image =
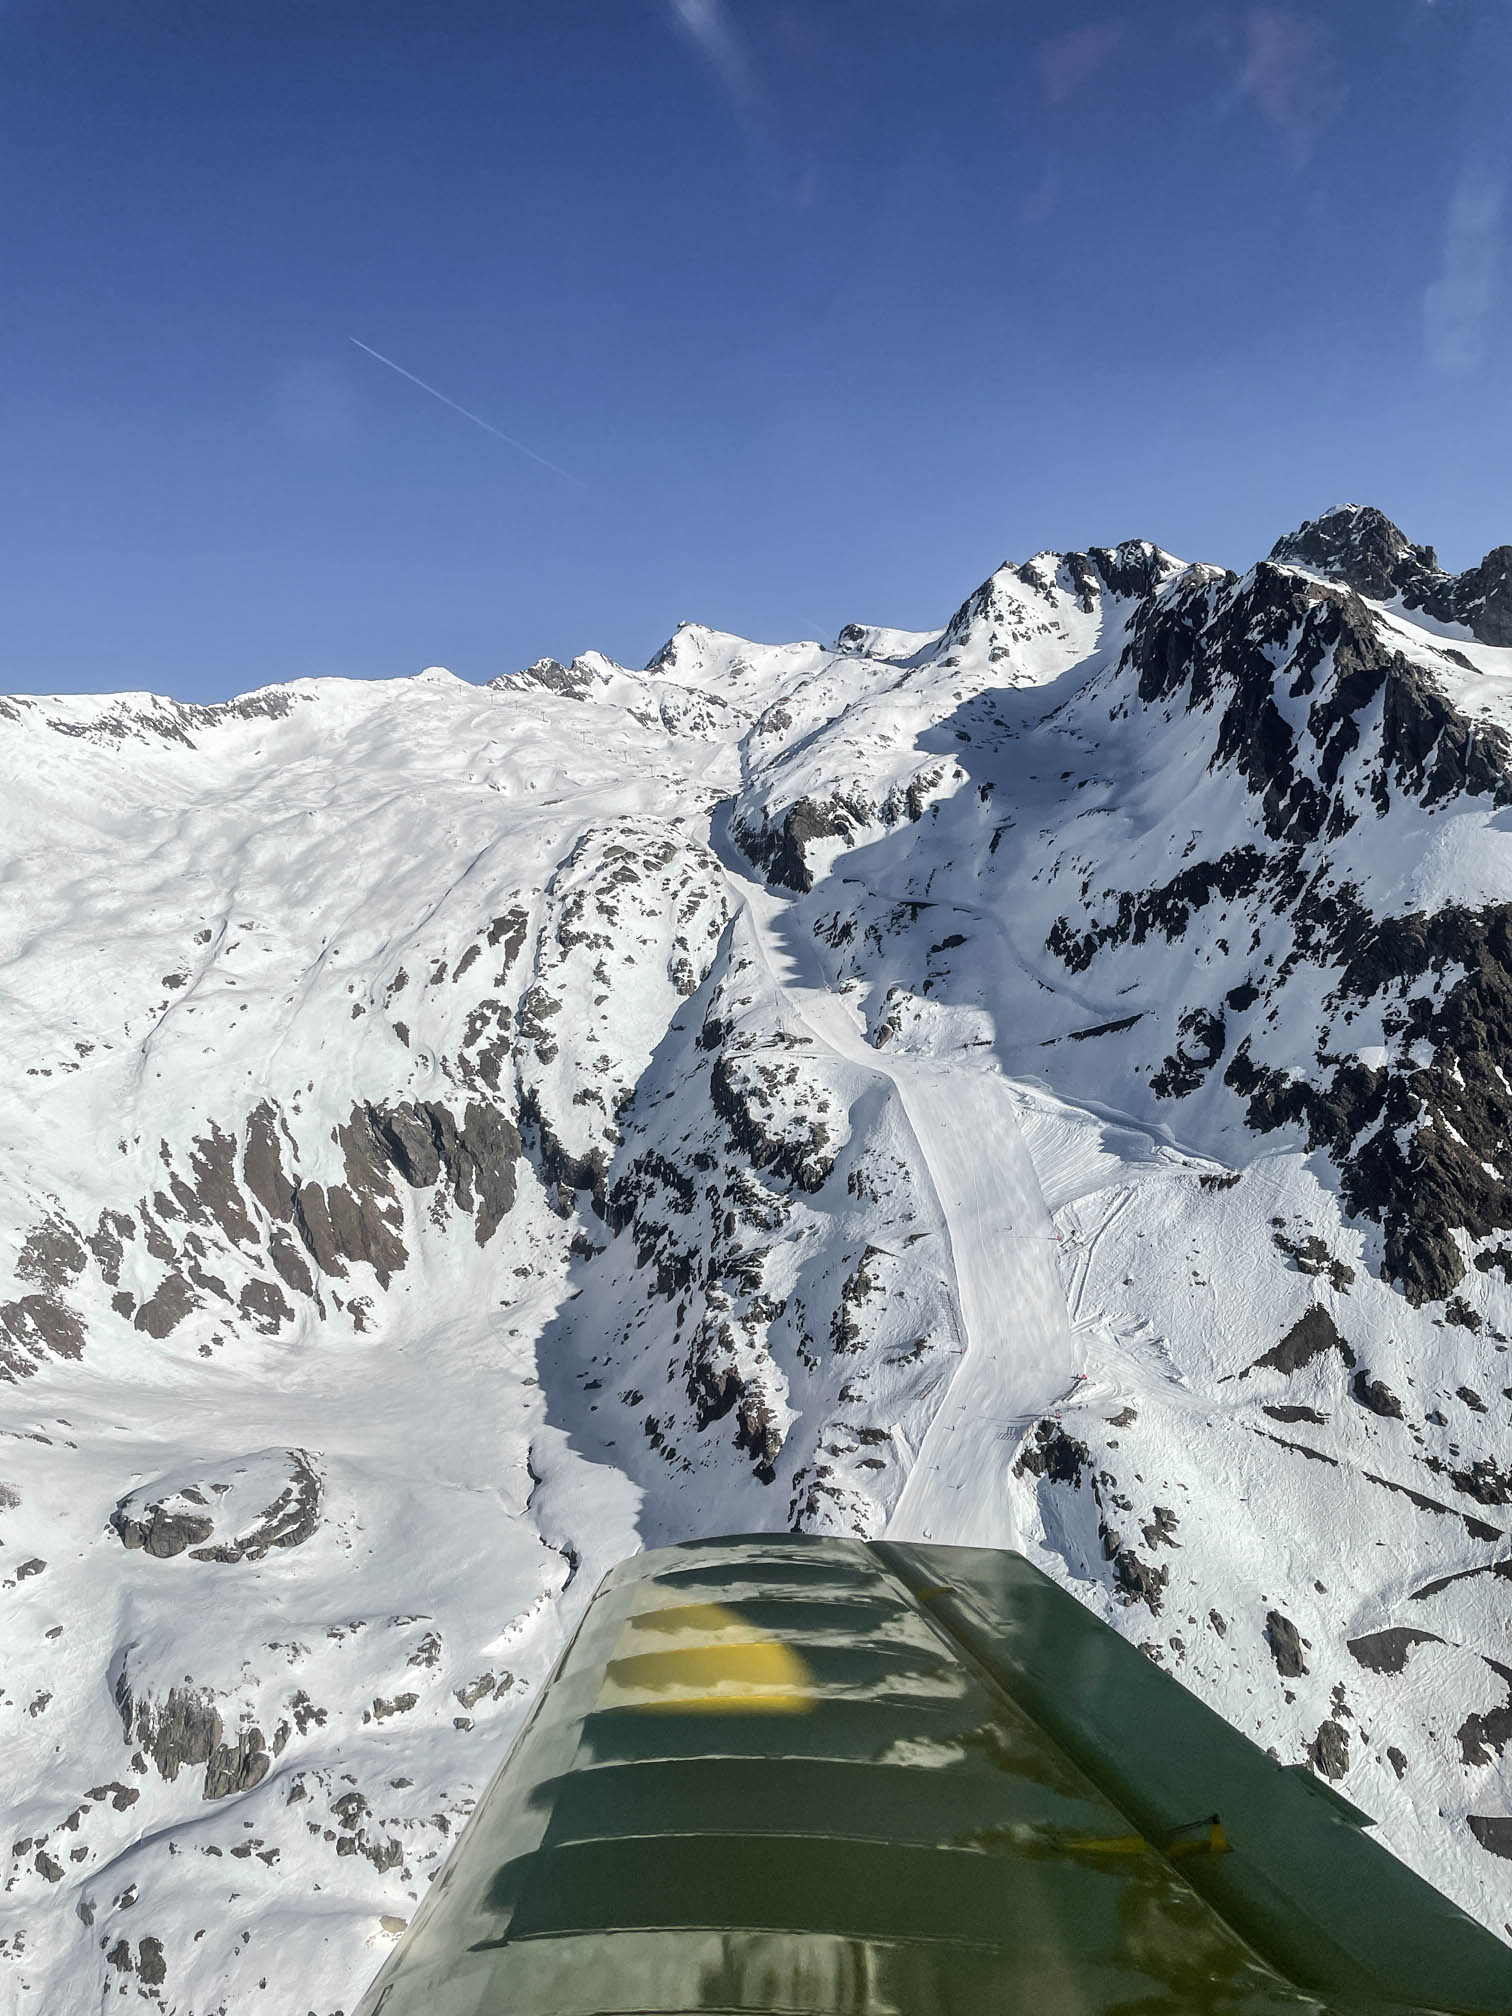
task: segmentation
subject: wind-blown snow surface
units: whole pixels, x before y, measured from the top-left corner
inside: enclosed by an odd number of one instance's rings
[[[937,634],[850,626],[833,645],[760,646],[689,625],[640,673],[591,655],[475,689],[437,670],[397,683],[298,682],[206,709],[146,697],[0,702],[6,814],[0,1437],[0,1700],[6,1764],[0,2006],[38,2012],[150,2001],[180,2014],[350,2012],[495,1767],[603,1569],[640,1544],[766,1526],[1017,1545],[1263,1745],[1338,1780],[1392,1848],[1500,1931],[1512,1917],[1509,1402],[1512,1319],[1512,797],[1506,567],[1453,578],[1377,516],[1348,506],[1239,579],[1135,544],[1000,569]]]

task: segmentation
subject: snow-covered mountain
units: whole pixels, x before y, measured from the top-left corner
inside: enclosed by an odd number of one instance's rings
[[[781,1527],[1018,1546],[1251,1736],[1338,1781],[1394,1850],[1498,1930],[1512,1931],[1512,1454],[1512,548],[1456,578],[1375,512],[1347,505],[1298,530],[1242,578],[1136,543],[1003,566],[935,633],[848,626],[833,644],[762,645],[687,624],[641,672],[590,654],[475,688],[434,669],[403,683],[295,682],[206,708],[149,697],[0,701],[5,814],[0,1332],[0,1700],[6,1765],[0,2007],[35,2013],[148,2001],[180,2015],[348,2013],[449,1848],[604,1568],[642,1543]]]

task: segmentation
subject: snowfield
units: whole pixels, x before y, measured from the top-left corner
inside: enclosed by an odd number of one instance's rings
[[[1018,1547],[1259,1743],[1338,1782],[1392,1850],[1512,1938],[1512,1457],[1512,575],[1498,555],[1454,577],[1372,511],[1331,511],[1240,577],[1135,543],[1002,567],[936,632],[848,626],[833,644],[763,645],[685,624],[644,672],[589,654],[475,688],[435,668],[405,682],[299,681],[202,708],[144,695],[0,702],[5,817],[0,1120],[0,1711],[6,1756],[0,2007],[22,2015],[146,2002],[178,2016],[349,2016],[499,1762],[602,1572],[641,1545],[763,1527]]]

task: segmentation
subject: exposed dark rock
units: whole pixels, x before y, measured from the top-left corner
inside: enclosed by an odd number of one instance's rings
[[[190,1153],[190,1164],[195,1180],[192,1196],[193,1216],[214,1221],[230,1240],[238,1244],[254,1245],[258,1238],[235,1179],[236,1140],[212,1122],[207,1135],[194,1141]]]
[[[881,1285],[872,1270],[874,1263],[884,1257],[878,1248],[868,1245],[854,1269],[842,1283],[840,1298],[831,1324],[831,1342],[836,1351],[842,1352],[859,1350],[864,1342],[864,1329],[858,1315],[869,1298],[882,1292]]]
[[[135,1328],[156,1339],[165,1339],[189,1313],[199,1305],[199,1299],[184,1276],[175,1270],[168,1273],[153,1294],[139,1306],[132,1320]]]
[[[581,700],[593,689],[594,673],[577,659],[568,667],[549,657],[543,657],[521,672],[506,677],[510,685],[547,691],[564,698]],[[495,681],[496,686],[504,685],[504,681]]]
[[[1498,1506],[1512,1504],[1512,1473],[1504,1471],[1490,1458],[1482,1458],[1463,1468],[1455,1469],[1438,1457],[1423,1458],[1427,1468],[1448,1476],[1457,1489],[1483,1504]],[[1494,1533],[1499,1529],[1487,1529]]]
[[[254,1280],[243,1285],[237,1305],[254,1327],[264,1335],[275,1335],[282,1325],[294,1321],[294,1312],[284,1296],[274,1284],[261,1280]]]
[[[1356,1371],[1351,1386],[1352,1397],[1363,1407],[1383,1418],[1402,1418],[1402,1406],[1400,1400],[1383,1381],[1371,1379],[1364,1367]]]
[[[124,1241],[136,1238],[136,1227],[129,1214],[104,1209],[100,1214],[96,1231],[87,1238],[86,1243],[94,1257],[107,1284],[113,1287],[118,1286],[120,1269],[124,1258]]]
[[[1512,1734],[1512,1671],[1488,1658],[1485,1663],[1497,1674],[1507,1688],[1506,1700],[1486,1710],[1471,1713],[1455,1733],[1461,1748],[1462,1761],[1467,1767],[1491,1764],[1494,1756],[1501,1756]]]
[[[533,1045],[537,1060],[543,1064],[550,1064],[558,1054],[559,1045],[551,1024],[561,1011],[563,1003],[550,995],[544,986],[537,984],[529,988],[520,1002],[517,1019],[517,1030],[522,1041]]]
[[[442,1166],[440,1147],[442,1116],[450,1120],[445,1108],[405,1103],[393,1108],[368,1108],[371,1125],[389,1160],[412,1188],[430,1187],[438,1181]]]
[[[1359,1664],[1372,1672],[1397,1675],[1403,1671],[1412,1650],[1418,1644],[1444,1642],[1435,1634],[1406,1627],[1390,1627],[1379,1631],[1346,1641],[1346,1648]]]
[[[116,1687],[115,1697],[127,1744],[137,1744],[156,1766],[161,1777],[172,1782],[184,1764],[195,1765],[205,1762],[221,1736],[221,1720],[209,1698],[190,1690],[174,1689],[160,1702],[134,1699],[124,1671]]]
[[[364,1712],[364,1721],[371,1719],[381,1723],[395,1715],[409,1712],[417,1705],[419,1697],[417,1693],[410,1691],[401,1693],[392,1699],[375,1698],[369,1711]]]
[[[1284,1678],[1298,1677],[1307,1673],[1308,1669],[1303,1656],[1303,1647],[1308,1643],[1301,1636],[1295,1624],[1278,1611],[1272,1610],[1266,1614],[1264,1634],[1279,1674]]]
[[[1087,1445],[1069,1436],[1057,1421],[1044,1419],[1037,1423],[1032,1441],[1026,1441],[1013,1467],[1014,1476],[1032,1475],[1052,1484],[1064,1484],[1080,1489],[1083,1472],[1093,1470],[1092,1458]]]
[[[1366,1481],[1405,1497],[1420,1509],[1435,1515],[1461,1518],[1470,1537],[1480,1540],[1493,1541],[1502,1537],[1502,1530],[1461,1513],[1457,1508],[1446,1505],[1395,1480],[1363,1471],[1359,1473]],[[1446,1466],[1434,1459],[1428,1459],[1428,1467],[1441,1470]],[[1464,1571],[1477,1574],[1481,1570]]]
[[[1159,1070],[1150,1079],[1151,1090],[1160,1098],[1182,1097],[1199,1088],[1207,1073],[1222,1054],[1226,1040],[1225,1018],[1204,1008],[1194,1008],[1183,1013],[1178,1024],[1180,1039],[1174,1052],[1165,1058]]]
[[[710,1075],[710,1099],[729,1132],[732,1141],[757,1170],[769,1170],[810,1194],[822,1189],[834,1167],[835,1155],[829,1151],[830,1130],[821,1116],[828,1103],[822,1098],[808,1103],[804,1115],[792,1114],[792,1131],[771,1131],[763,1113],[771,1111],[780,1068],[757,1057],[725,1050],[717,1057]]]
[[[285,1227],[276,1224],[269,1234],[269,1254],[274,1268],[287,1285],[308,1298],[314,1295],[314,1278],[294,1239]]]
[[[1162,1546],[1177,1547],[1180,1543],[1173,1537],[1179,1522],[1176,1513],[1170,1508],[1155,1505],[1152,1512],[1152,1522],[1141,1527],[1141,1533],[1146,1545],[1152,1549]]]
[[[1506,1859],[1512,1859],[1512,1818],[1469,1814],[1466,1817],[1467,1824],[1478,1844],[1490,1853]]]
[[[325,1727],[328,1717],[327,1711],[315,1705],[304,1689],[298,1689],[291,1698],[290,1709],[298,1734],[303,1737],[311,1726]]]
[[[744,1392],[744,1383],[735,1365],[731,1363],[716,1367],[700,1355],[690,1362],[687,1375],[688,1397],[694,1408],[695,1427],[701,1432],[731,1412]]]
[[[103,1801],[108,1798],[113,1809],[118,1812],[127,1810],[140,1799],[140,1791],[136,1788],[127,1786],[117,1781],[112,1781],[92,1788],[89,1793],[90,1800]]]
[[[303,1451],[289,1451],[290,1480],[263,1509],[254,1526],[213,1547],[195,1547],[192,1558],[222,1562],[261,1559],[271,1548],[286,1549],[299,1546],[312,1537],[318,1527],[321,1501],[321,1481],[310,1459]]]
[[[1254,847],[1244,847],[1215,861],[1194,864],[1157,889],[1117,894],[1114,918],[1078,934],[1065,916],[1056,920],[1047,936],[1046,947],[1073,973],[1084,971],[1106,944],[1143,944],[1157,932],[1169,944],[1185,934],[1194,912],[1218,897],[1229,905],[1257,890],[1265,876],[1266,858]],[[1203,1051],[1211,1047],[1209,1040],[1200,1040]]]
[[[1275,1370],[1291,1376],[1328,1350],[1336,1350],[1348,1368],[1355,1365],[1354,1353],[1342,1337],[1327,1310],[1315,1304],[1297,1320],[1279,1343],[1239,1373],[1240,1379],[1247,1378],[1251,1372],[1262,1369]]]
[[[1415,1305],[1449,1296],[1465,1273],[1455,1231],[1480,1241],[1512,1227],[1512,1186],[1491,1172],[1512,1125],[1512,1092],[1494,1065],[1512,1039],[1512,906],[1492,906],[1473,912],[1451,904],[1437,912],[1376,920],[1347,903],[1328,942],[1316,955],[1342,963],[1338,997],[1368,1001],[1387,987],[1406,999],[1401,1034],[1433,1044],[1431,1064],[1372,1071],[1357,1060],[1342,1062],[1325,1083],[1289,1080],[1253,1066],[1241,1045],[1225,1079],[1248,1100],[1248,1123],[1262,1132],[1287,1123],[1305,1126],[1309,1148],[1325,1148],[1336,1162],[1347,1207],[1382,1224],[1385,1235],[1385,1271]],[[1413,985],[1430,973],[1441,980],[1458,973],[1436,1004],[1427,993],[1411,996]]]
[[[465,1110],[452,1172],[459,1202],[465,1210],[471,1208],[467,1191],[476,1191],[477,1202],[475,1235],[478,1245],[485,1245],[513,1206],[516,1189],[516,1168],[521,1146],[518,1132],[509,1117],[496,1107],[471,1101]]]
[[[732,822],[731,836],[747,858],[764,872],[767,881],[801,894],[809,892],[815,885],[805,849],[817,839],[837,837],[848,843],[854,838],[858,824],[867,823],[864,816],[859,822],[838,801],[823,807],[810,798],[801,798],[784,813],[780,827],[755,827],[746,822]]]
[[[1343,506],[1305,524],[1276,543],[1270,558],[1307,567],[1378,601],[1400,598],[1405,608],[1469,628],[1479,642],[1499,646],[1512,645],[1512,547],[1496,547],[1478,565],[1457,576],[1439,569],[1434,548],[1411,544],[1393,523],[1372,507]]]
[[[1104,946],[1185,935],[1194,913],[1215,901],[1290,918],[1294,945],[1268,987],[1272,993],[1302,961],[1341,970],[1331,1002],[1372,1001],[1391,988],[1387,1034],[1403,1039],[1380,1069],[1349,1053],[1263,1066],[1251,1052],[1262,1031],[1247,1033],[1230,1058],[1223,1081],[1245,1101],[1248,1123],[1259,1131],[1295,1125],[1336,1164],[1347,1209],[1383,1225],[1385,1273],[1416,1302],[1448,1296],[1464,1271],[1454,1233],[1480,1238],[1512,1227],[1512,1186],[1498,1175],[1497,1146],[1512,1128],[1512,1091],[1491,1067],[1512,1034],[1512,978],[1503,910],[1375,918],[1309,849],[1350,829],[1364,810],[1386,811],[1393,789],[1428,808],[1467,795],[1512,804],[1512,742],[1501,728],[1459,714],[1432,673],[1398,651],[1354,592],[1265,563],[1233,590],[1196,570],[1134,613],[1121,667],[1136,672],[1142,702],[1219,710],[1213,766],[1232,769],[1259,806],[1266,844],[1241,847],[1217,861],[1186,866],[1162,888],[1101,892],[1083,916],[1062,915],[1046,937],[1049,950],[1075,972],[1086,969]],[[1223,1043],[1213,1008],[1189,1007],[1187,1032],[1149,1081],[1157,1095],[1180,1098],[1198,1089]],[[1343,762],[1367,737],[1372,802],[1337,790]],[[1275,702],[1278,676],[1289,679],[1291,701],[1317,693],[1303,723],[1294,728]],[[1253,979],[1230,991],[1236,1013],[1258,1000]],[[1410,995],[1411,983],[1431,970],[1443,992]],[[1412,1064],[1417,1038],[1432,1046],[1432,1062]],[[1390,527],[1387,558],[1409,550]]]
[[[1112,1555],[1112,1568],[1115,1587],[1125,1603],[1144,1602],[1153,1615],[1158,1615],[1162,1606],[1164,1591],[1169,1579],[1169,1566],[1156,1567],[1142,1560],[1132,1550],[1121,1548]]]
[[[1308,1758],[1313,1770],[1323,1777],[1333,1781],[1343,1778],[1349,1770],[1349,1742],[1348,1733],[1339,1721],[1329,1718],[1321,1724],[1308,1750]]]
[[[738,1401],[736,1447],[754,1457],[754,1474],[761,1483],[769,1485],[775,1481],[775,1464],[783,1446],[783,1437],[775,1411],[764,1389],[759,1382],[750,1382],[743,1390]]]
[[[556,1208],[561,1216],[571,1216],[577,1193],[586,1191],[596,1212],[602,1216],[605,1210],[608,1159],[603,1148],[596,1146],[577,1156],[565,1148],[541,1108],[538,1097],[533,1088],[523,1092],[520,1101],[521,1123],[535,1128],[539,1145],[539,1158],[543,1178],[557,1190]],[[513,1172],[511,1167],[510,1181],[512,1192]]]
[[[203,1481],[170,1488],[146,1486],[120,1500],[109,1521],[127,1549],[143,1549],[156,1558],[172,1558],[187,1551],[193,1560],[226,1563],[261,1559],[270,1549],[300,1546],[318,1530],[322,1482],[308,1454],[292,1449],[237,1461],[200,1473]],[[281,1470],[286,1480],[267,1503],[246,1504],[246,1477],[262,1478],[264,1491],[276,1481]]]
[[[496,998],[490,997],[478,1003],[468,1015],[458,1056],[458,1063],[466,1083],[474,1086],[479,1079],[489,1092],[497,1095],[501,1086],[504,1066],[512,1051],[512,1010]]]
[[[330,1809],[337,1819],[339,1826],[346,1830],[355,1830],[361,1820],[370,1814],[371,1808],[366,1798],[358,1792],[351,1792],[332,1799]]]
[[[1335,1290],[1344,1293],[1355,1281],[1355,1270],[1331,1255],[1324,1241],[1314,1233],[1301,1242],[1290,1239],[1281,1229],[1272,1233],[1274,1246],[1294,1262],[1298,1272],[1313,1276],[1326,1274]]]
[[[0,1378],[8,1382],[31,1375],[46,1354],[76,1360],[82,1356],[86,1334],[83,1320],[62,1302],[47,1294],[30,1294],[0,1305]]]
[[[60,1217],[54,1216],[32,1230],[25,1239],[15,1264],[16,1278],[50,1291],[66,1288],[83,1272],[87,1259],[85,1248],[76,1229]]]
[[[1306,1405],[1294,1404],[1290,1405],[1263,1405],[1262,1410],[1267,1416],[1284,1423],[1306,1422],[1313,1425],[1326,1425],[1327,1416]]]
[[[266,1776],[271,1764],[271,1758],[265,1746],[262,1731],[254,1726],[241,1732],[234,1743],[217,1742],[208,1759],[202,1796],[207,1801],[223,1798],[253,1788]]]
[[[293,1219],[297,1188],[283,1169],[280,1133],[288,1140],[287,1131],[275,1107],[265,1100],[249,1117],[243,1157],[243,1176],[249,1190],[272,1220],[286,1224]]]
[[[1277,540],[1269,557],[1277,563],[1301,566],[1342,582],[1374,600],[1390,600],[1401,592],[1403,585],[1437,572],[1437,559],[1433,547],[1412,545],[1391,521],[1376,508],[1340,506]]]
[[[144,1520],[127,1515],[119,1506],[112,1515],[111,1523],[127,1550],[142,1549],[156,1558],[171,1558],[185,1551],[191,1546],[208,1539],[214,1530],[214,1518],[157,1504],[148,1508]]]
[[[500,917],[492,920],[487,933],[487,943],[491,948],[502,944],[505,972],[517,956],[522,946],[529,927],[529,914],[525,908],[515,905]]]
[[[1121,1033],[1135,1026],[1143,1017],[1142,1012],[1129,1016],[1066,1032],[1066,1040],[1080,1042],[1110,1034]],[[1056,1038],[1047,1039],[1047,1044],[1060,1040]]]

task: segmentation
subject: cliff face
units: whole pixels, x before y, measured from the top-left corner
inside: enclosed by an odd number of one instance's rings
[[[1512,1680],[1504,1665],[1512,1320],[1509,548],[1456,578],[1374,513],[1347,508],[1300,529],[1242,578],[1135,543],[1002,567],[935,633],[848,626],[834,644],[761,645],[685,625],[643,673],[590,654],[475,689],[440,672],[389,685],[307,681],[205,709],[150,698],[0,702],[10,929],[0,1002],[8,1071],[0,1184],[0,1592],[12,1799],[0,1975],[20,2011],[80,2006],[119,1986],[171,2010],[350,2007],[508,1742],[600,1573],[640,1543],[767,1526],[1019,1546],[1258,1740],[1340,1782],[1401,1854],[1499,1928]]]
[[[1479,642],[1497,647],[1512,646],[1512,546],[1497,546],[1476,566],[1456,576],[1439,568],[1433,547],[1412,545],[1382,513],[1368,507],[1340,506],[1278,541],[1270,556],[1273,561],[1296,564],[1339,581],[1378,601],[1398,599],[1406,612],[1422,612],[1437,625],[1462,626]]]

